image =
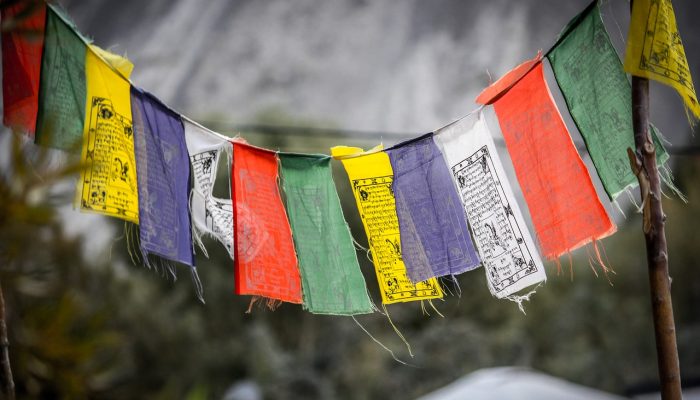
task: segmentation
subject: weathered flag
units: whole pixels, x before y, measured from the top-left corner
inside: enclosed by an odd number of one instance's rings
[[[313,313],[341,315],[350,315],[372,313],[373,309],[359,264],[349,228],[344,218],[339,200],[333,180],[329,156],[285,153],[280,153],[281,177],[289,219],[299,264],[303,293],[303,307]]]
[[[133,66],[130,61],[89,44],[85,65],[87,80],[87,107],[85,117],[82,156],[82,160],[87,166],[81,173],[77,193],[80,209],[116,217],[138,224],[138,195],[131,107],[130,84],[128,80]]]
[[[630,167],[627,148],[635,148],[632,120],[631,87],[618,56],[611,42],[603,24],[597,2],[592,5],[572,20],[562,33],[558,42],[547,56],[550,62],[557,82],[563,94],[570,112],[585,142],[593,163],[610,200],[614,200],[621,192],[638,184],[637,178]],[[669,158],[653,129],[652,134],[656,147],[657,162],[660,166]]]
[[[514,196],[490,132],[481,112],[439,129],[435,134],[435,140],[442,151],[451,173],[453,181],[461,197],[485,271],[489,288],[492,294],[499,298],[508,297],[529,286],[545,281],[546,275],[539,253],[533,241]]]
[[[293,303],[302,303],[302,294],[300,276],[291,232],[278,187],[278,159],[274,152],[254,147],[235,141],[233,145],[232,188],[232,195],[235,220],[235,255],[234,259],[235,271],[235,294],[262,296],[274,301],[283,301]]]
[[[439,149],[433,140],[433,132],[419,137],[399,144],[387,150],[394,174],[392,188],[395,198],[401,239],[403,259],[410,279],[414,282],[420,282],[430,278],[459,274],[476,268],[481,264],[470,236],[466,215],[452,181],[449,170]]]
[[[549,259],[556,259],[560,256],[590,242],[611,235],[617,229],[607,214],[597,195],[585,166],[579,155],[551,96],[543,75],[543,66],[541,62],[498,100],[494,106],[513,165],[531,214],[533,222],[544,256]]]
[[[46,6],[43,2],[11,3],[2,6],[2,19],[4,28],[2,34],[2,77],[3,99],[3,124],[28,135],[34,138],[37,117],[40,77],[46,15]],[[8,21],[14,21],[14,26],[9,26]]]
[[[415,284],[408,278],[403,259],[394,193],[392,188],[393,172],[389,158],[379,145],[364,155],[362,148],[339,146],[331,148],[331,154],[342,161],[350,181],[357,206],[368,240],[376,272],[383,304],[442,298],[443,293],[436,279],[432,278]]]

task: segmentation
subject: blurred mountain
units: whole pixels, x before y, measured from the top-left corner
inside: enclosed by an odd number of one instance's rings
[[[431,131],[474,108],[473,98],[485,85],[525,59],[552,45],[559,30],[589,1],[495,0],[379,1],[349,0],[250,1],[212,0],[91,1],[61,0],[84,34],[93,37],[99,46],[127,55],[136,63],[133,82],[152,92],[182,112],[197,118],[219,119],[239,123],[252,121],[261,110],[280,109],[292,115],[350,129],[419,132]],[[657,85],[653,87],[652,113],[655,121],[674,143],[683,143],[689,136],[682,102],[671,89]],[[692,0],[675,0],[674,5],[692,69],[697,80],[700,75],[700,28],[690,17],[700,15],[700,3]],[[611,36],[622,53],[629,17],[629,2],[620,0],[605,1],[602,9]]]

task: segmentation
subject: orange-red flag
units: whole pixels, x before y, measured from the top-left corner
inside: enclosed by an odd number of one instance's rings
[[[292,303],[302,303],[302,296],[300,276],[290,227],[281,198],[278,185],[278,164],[277,155],[273,152],[233,141],[232,195],[235,223],[234,245],[235,287],[235,294],[254,295]]]
[[[46,15],[46,7],[44,2],[37,3],[36,8],[30,16],[22,16],[32,5],[21,2],[11,5],[2,8],[2,23],[16,19],[17,25],[2,33],[3,107],[3,123],[11,128],[20,130],[34,138],[38,106],[38,97],[44,39],[44,31]]]
[[[607,214],[597,195],[585,166],[578,153],[552,98],[544,78],[541,62],[499,99],[494,104],[506,144],[531,215],[544,257],[554,260],[561,255],[593,241],[610,235],[616,231],[616,227]]]

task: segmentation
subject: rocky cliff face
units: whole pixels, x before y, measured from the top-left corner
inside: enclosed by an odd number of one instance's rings
[[[83,32],[95,38],[98,45],[128,55],[136,64],[133,81],[194,118],[216,118],[240,123],[251,121],[260,110],[272,109],[350,129],[422,132],[434,129],[474,108],[473,98],[489,81],[538,51],[550,47],[562,26],[589,2],[585,0],[568,1],[544,0],[437,0],[433,1],[299,0],[295,1],[169,0],[84,1],[64,0],[64,4]],[[653,114],[658,124],[672,139],[689,137],[681,103],[668,89],[654,91]],[[691,0],[674,2],[693,71],[700,71],[700,31],[689,18],[700,13],[700,4]],[[602,7],[611,36],[619,43],[628,23],[628,2],[611,0]]]

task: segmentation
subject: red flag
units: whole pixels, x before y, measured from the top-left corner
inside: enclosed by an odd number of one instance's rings
[[[271,299],[294,303],[302,303],[302,297],[300,277],[291,231],[278,187],[278,164],[277,155],[273,152],[233,141],[232,196],[235,221],[235,232],[234,236],[235,294],[262,296]]]
[[[616,231],[616,227],[607,214],[597,195],[585,166],[579,155],[551,96],[543,75],[543,68],[541,62],[493,104],[520,184],[529,209],[544,256],[549,259],[556,259],[561,255],[593,241],[610,235]]]
[[[38,95],[41,69],[46,7],[42,1],[34,3],[20,2],[2,9],[2,20],[4,25],[7,21],[16,21],[17,25],[12,26],[8,31],[2,33],[3,102],[4,106],[3,124],[11,128],[20,130],[33,138],[35,129],[38,105]],[[28,7],[35,7],[27,17],[22,15],[25,11],[30,11]]]

